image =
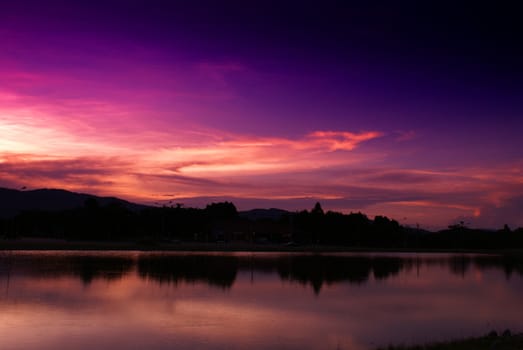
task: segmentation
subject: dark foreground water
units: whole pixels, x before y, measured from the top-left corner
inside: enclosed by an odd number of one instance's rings
[[[483,334],[492,329],[523,330],[523,263],[521,259],[474,255],[408,254],[358,254],[312,255],[280,253],[225,253],[211,254],[116,252],[0,252],[0,349],[335,349],[369,349],[379,345],[420,342]]]

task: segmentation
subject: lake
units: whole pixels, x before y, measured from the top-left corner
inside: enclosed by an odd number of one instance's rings
[[[506,328],[516,331],[523,331],[523,259],[484,255],[391,253],[371,254],[225,253],[75,252],[69,251],[23,252],[2,251],[0,255],[0,349],[321,349],[371,349],[380,345],[421,342],[484,334],[493,329],[500,331]]]

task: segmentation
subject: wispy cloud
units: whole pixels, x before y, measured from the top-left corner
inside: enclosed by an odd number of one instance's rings
[[[240,63],[230,62],[201,62],[195,65],[197,70],[204,78],[210,79],[212,82],[222,86],[228,86],[227,79],[227,74],[239,73],[248,71],[248,68],[244,65]]]
[[[396,140],[399,141],[409,141],[414,139],[419,136],[414,130],[410,130],[406,131],[401,131],[397,132],[397,135]]]
[[[418,131],[328,128],[323,129],[297,125],[291,132],[248,134],[227,125],[211,127],[215,106],[201,106],[210,101],[229,102],[239,97],[231,78],[240,75],[257,75],[241,63],[207,62],[187,65],[167,71],[153,65],[145,66],[112,57],[98,57],[84,68],[69,72],[56,65],[53,71],[21,69],[17,63],[9,62],[0,71],[0,185],[12,187],[60,187],[88,192],[117,195],[137,201],[153,201],[166,198],[160,195],[169,192],[174,199],[233,198],[245,206],[282,206],[288,209],[308,207],[312,201],[320,200],[328,210],[357,211],[407,218],[404,222],[434,223],[443,226],[456,217],[469,217],[480,222],[495,222],[505,207],[513,217],[523,190],[523,164],[511,162],[483,163],[479,166],[428,166],[429,162],[417,162],[432,155],[416,153],[416,145],[424,141]],[[233,120],[248,118],[236,110]]]
[[[364,142],[380,137],[383,133],[377,132],[369,132],[357,133],[326,131],[316,131],[297,139],[238,135],[227,135],[223,139],[193,147],[183,147],[165,148],[153,156],[155,160],[165,162],[173,162],[178,173],[213,176],[219,174],[241,175],[243,173],[259,173],[293,171],[330,166],[337,164],[347,164],[351,162],[350,157],[342,157],[338,154],[333,154],[334,151],[351,151]]]
[[[423,222],[444,225],[456,216],[475,218],[478,222],[488,213],[498,213],[493,208],[509,206],[516,193],[523,193],[523,176],[521,164],[507,164],[503,167],[425,168],[395,164],[388,153],[394,152],[395,143],[409,140],[396,140],[382,131],[375,130],[355,132],[340,130],[315,130],[297,137],[280,137],[240,134],[193,125],[187,129],[185,125],[153,123],[144,127],[149,117],[146,112],[133,110],[120,104],[87,100],[72,100],[59,104],[33,100],[9,91],[0,93],[0,185],[15,187],[59,187],[103,194],[119,195],[129,199],[148,202],[166,198],[160,195],[166,192],[173,193],[171,198],[190,202],[187,198],[233,198],[244,205],[271,202],[276,206],[309,205],[310,201],[321,200],[326,208],[345,211],[363,210],[371,214],[385,214],[406,218],[405,223]],[[389,147],[386,153],[366,146],[379,139],[379,147]]]
[[[2,94],[1,99],[10,102],[0,107],[0,170],[4,183],[35,187],[66,187],[72,189],[85,188],[99,191],[102,185],[107,186],[104,190],[146,201],[162,191],[175,191],[179,196],[213,194],[257,195],[256,186],[247,178],[259,176],[274,176],[275,181],[296,172],[323,169],[360,162],[364,156],[353,154],[364,143],[383,136],[381,132],[314,131],[299,137],[269,137],[248,135],[194,127],[187,130],[184,126],[155,124],[148,125],[146,129],[138,129],[147,121],[147,115],[142,115],[119,105],[85,100],[76,101],[76,109],[69,100],[64,104],[36,102],[15,94]],[[287,192],[280,195],[290,197],[304,194],[302,190],[299,194]],[[268,193],[267,188],[263,188],[261,193]]]

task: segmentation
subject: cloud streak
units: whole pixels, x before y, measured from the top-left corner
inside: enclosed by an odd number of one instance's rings
[[[201,55],[180,51],[169,33],[166,48],[155,41],[120,40],[118,30],[107,36],[91,35],[81,29],[81,22],[71,21],[73,31],[61,30],[64,23],[43,18],[37,29],[57,25],[40,39],[26,24],[22,15],[10,22],[0,21],[0,35],[4,46],[0,53],[0,185],[21,188],[57,187],[108,195],[117,195],[132,200],[151,203],[165,198],[162,194],[169,193],[171,198],[196,203],[202,198],[233,198],[244,209],[261,205],[300,209],[310,207],[317,199],[328,209],[394,216],[408,223],[419,222],[442,227],[458,217],[469,217],[477,222],[518,224],[516,207],[523,192],[523,164],[511,138],[493,135],[470,123],[453,123],[460,111],[443,111],[451,116],[437,130],[419,127],[428,120],[441,118],[437,105],[423,102],[423,92],[416,101],[418,85],[403,96],[386,89],[391,82],[381,80],[383,74],[367,75],[356,67],[325,67],[309,70],[293,61],[272,61],[274,55],[255,59],[234,55]],[[473,115],[480,107],[475,105],[462,112]],[[507,208],[508,217],[498,208]]]
[[[198,198],[233,198],[245,209],[261,204],[272,203],[290,209],[301,209],[320,199],[327,209],[346,211],[365,211],[372,215],[385,214],[397,217],[405,216],[404,223],[420,222],[442,227],[457,217],[471,217],[480,223],[486,212],[497,212],[491,208],[509,205],[515,193],[523,193],[523,175],[520,164],[508,164],[502,168],[483,167],[471,168],[420,168],[392,163],[395,144],[408,142],[376,130],[356,132],[333,130],[315,130],[298,137],[279,137],[242,134],[207,128],[203,126],[187,128],[173,124],[152,124],[143,129],[147,116],[117,103],[77,101],[80,113],[71,101],[63,104],[47,103],[4,91],[0,95],[1,104],[0,111],[0,185],[12,187],[58,187],[107,195],[119,195],[131,200],[151,203],[167,199],[199,204]],[[372,146],[375,141],[389,150],[385,154]],[[169,199],[161,195],[167,192],[174,194]],[[491,215],[488,222],[495,222]]]
[[[200,196],[204,194],[254,196],[268,192],[268,188],[256,189],[257,185],[250,182],[249,178],[259,176],[274,176],[275,181],[297,172],[322,169],[360,162],[362,155],[353,154],[357,149],[366,143],[382,137],[382,132],[313,131],[300,137],[268,137],[240,134],[209,129],[204,127],[187,129],[182,126],[150,124],[147,129],[134,129],[133,122],[143,125],[147,117],[116,104],[94,103],[88,100],[62,104],[41,101],[12,93],[2,93],[0,97],[5,103],[0,108],[0,130],[3,136],[0,142],[0,175],[2,185],[36,187],[63,187],[75,190],[102,192],[106,194],[124,195],[128,198],[143,201],[154,199],[157,193],[173,191],[179,196]],[[282,196],[296,196],[296,193],[283,193]],[[128,124],[121,126],[122,120]]]

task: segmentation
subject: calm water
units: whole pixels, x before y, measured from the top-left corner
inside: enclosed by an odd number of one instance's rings
[[[492,256],[424,254],[352,254],[322,255],[249,253],[211,254],[116,252],[0,252],[0,349],[355,349],[367,349],[392,343],[409,343],[483,334],[492,329],[523,330],[523,261]]]

